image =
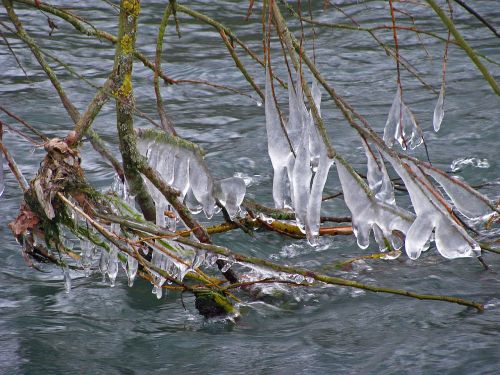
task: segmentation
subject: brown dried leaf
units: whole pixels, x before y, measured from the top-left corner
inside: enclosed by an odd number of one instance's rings
[[[40,220],[38,216],[32,211],[30,209],[24,202],[21,207],[20,212],[17,218],[13,222],[9,223],[9,227],[16,236],[18,236],[24,233],[28,230],[33,230]]]

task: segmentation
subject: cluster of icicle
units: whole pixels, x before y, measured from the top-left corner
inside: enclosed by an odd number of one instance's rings
[[[310,243],[314,243],[319,233],[320,221],[320,211],[324,186],[333,160],[328,157],[324,143],[315,126],[311,112],[306,109],[304,102],[301,75],[298,71],[295,83],[290,76],[288,80],[289,116],[285,128],[281,124],[280,115],[277,108],[273,94],[270,74],[267,68],[265,92],[265,104],[266,126],[268,141],[268,151],[274,171],[273,180],[273,198],[275,207],[280,209],[291,205],[295,213],[297,226],[307,237]],[[314,102],[318,112],[320,114],[321,94],[316,81],[314,79],[311,90]]]
[[[220,208],[216,204],[217,200],[226,210],[232,220],[242,211],[240,207],[246,192],[246,186],[244,180],[238,177],[232,177],[220,180],[214,180],[209,171],[199,148],[188,142],[166,134],[159,135],[152,131],[141,132],[138,142],[139,151],[147,158],[149,165],[159,173],[167,184],[180,192],[180,198],[192,214],[196,214],[203,211],[209,220]],[[165,239],[158,243],[159,248],[167,246],[170,252],[175,252],[177,257],[184,261],[181,262],[157,249],[153,249],[151,261],[152,265],[167,272],[172,278],[182,280],[188,271],[197,267],[203,262],[203,257],[193,250],[172,241]],[[146,185],[155,203],[156,211],[156,225],[175,231],[179,218],[174,208],[169,206],[167,201],[163,195],[149,180],[145,178]],[[162,285],[168,280],[164,277],[153,271],[155,276],[153,282],[154,286],[153,291],[159,299],[162,294]],[[170,212],[169,216],[165,216],[165,211]]]
[[[429,242],[434,238],[439,252],[446,258],[476,256],[480,255],[480,246],[468,234],[454,213],[452,208],[432,182],[430,177],[445,191],[455,208],[468,219],[476,219],[486,217],[497,210],[487,197],[474,190],[468,185],[427,164],[406,156],[402,160],[394,153],[390,154],[375,147],[375,152],[363,141],[368,161],[368,182],[371,189],[376,192],[374,200],[394,205],[394,196],[382,156],[390,163],[407,188],[416,215],[415,219],[407,229],[397,229],[405,235],[405,249],[410,258],[415,259],[429,247]],[[408,145],[412,150],[423,142],[423,133],[413,114],[403,100],[399,85],[391,107],[384,130],[384,142],[392,148],[396,140],[405,151]],[[444,114],[444,104],[445,86],[443,82],[433,116],[433,127],[436,132],[440,129]],[[378,230],[377,223],[364,220],[362,229],[357,225],[358,244],[362,247],[366,244],[366,238],[372,225],[376,239]],[[362,210],[351,209],[354,217],[373,217]]]
[[[431,241],[435,240],[437,250],[443,257],[452,258],[476,256],[480,255],[480,246],[465,230],[453,212],[452,208],[434,185],[430,178],[442,187],[457,210],[469,219],[478,219],[492,214],[495,209],[487,197],[476,191],[466,184],[427,164],[409,157],[402,159],[375,146],[371,148],[367,143],[362,141],[368,161],[367,168],[368,190],[363,189],[363,181],[357,178],[340,163],[336,163],[346,203],[352,213],[353,227],[359,247],[366,248],[369,244],[370,231],[373,230],[374,236],[381,249],[385,248],[388,240],[393,248],[400,248],[404,242],[406,252],[411,259],[417,259],[422,252],[428,249]],[[401,178],[408,191],[416,216],[409,212],[398,207],[395,202],[393,188],[384,163],[384,157]]]
[[[133,285],[138,269],[138,262],[136,258],[125,252],[120,251],[114,244],[108,242],[108,248],[105,249],[98,246],[85,237],[75,237],[72,232],[61,226],[60,230],[62,234],[62,242],[66,248],[73,250],[75,243],[79,243],[80,251],[80,257],[79,264],[82,268],[86,277],[90,277],[92,268],[97,265],[103,277],[103,282],[108,278],[111,286],[114,287],[117,276],[121,265],[127,276],[129,287]],[[92,225],[76,213],[72,212],[72,219],[76,227],[82,227],[90,231],[95,238],[100,238],[99,234],[91,229]],[[112,187],[127,203],[133,206],[133,197],[127,196],[127,190],[121,183],[117,177]],[[66,292],[70,292],[72,284],[71,275],[68,266],[63,266],[63,273]],[[108,229],[111,232],[120,235],[120,225],[112,223]],[[115,207],[118,213],[120,208]],[[27,245],[27,240],[23,242]]]
[[[450,205],[432,182],[431,178],[444,190],[457,210],[470,220],[489,216],[495,209],[489,199],[466,184],[427,164],[410,157],[401,158],[396,153],[375,143],[371,146],[362,138],[367,160],[367,184],[339,154],[334,157],[345,201],[352,215],[353,230],[359,246],[364,249],[369,246],[371,231],[382,252],[388,248],[399,249],[404,245],[409,258],[415,259],[435,241],[437,249],[441,255],[448,258],[479,256],[481,247],[465,230]],[[295,83],[288,77],[289,117],[286,126],[282,126],[272,91],[270,72],[266,73],[266,127],[268,139],[268,150],[274,170],[273,183],[273,195],[275,206],[280,209],[287,205],[287,188],[298,226],[312,243],[319,231],[322,192],[333,160],[328,158],[324,144],[317,131],[311,115],[304,106],[300,73]],[[390,148],[397,141],[403,149],[416,147],[423,142],[423,133],[410,109],[403,102],[399,88],[390,111],[384,133],[384,140]],[[415,213],[400,208],[396,204],[393,186],[386,168],[384,158],[401,178],[408,191]],[[314,102],[320,113],[321,94],[315,80],[311,89]],[[442,96],[438,103],[435,122],[437,129],[442,121]]]
[[[400,84],[399,84],[385,125],[383,138],[386,144],[391,148],[396,140],[404,151],[408,148],[414,149],[423,143],[423,132],[417,121],[415,116],[410,109],[404,102]],[[445,81],[443,80],[433,114],[433,127],[436,133],[440,130],[444,115]]]
[[[216,181],[211,175],[203,158],[202,150],[189,142],[167,134],[158,135],[156,131],[141,131],[138,143],[139,152],[146,157],[150,166],[157,171],[168,185],[180,192],[180,199],[184,201],[191,213],[196,214],[203,211],[209,220],[218,210],[216,199],[226,210],[233,220],[240,212],[240,207],[246,192],[246,186],[244,180],[238,177],[232,177]],[[149,180],[145,178],[146,185],[156,205],[156,221],[157,225],[175,230],[175,224],[178,219],[170,218],[165,216],[165,211],[168,207],[168,202],[163,195]]]

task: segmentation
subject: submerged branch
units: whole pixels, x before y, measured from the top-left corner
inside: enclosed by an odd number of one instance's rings
[[[350,287],[380,293],[394,294],[424,300],[430,300],[450,302],[477,309],[480,312],[484,311],[484,306],[478,303],[455,297],[425,294],[420,294],[404,290],[382,287],[361,283],[346,279],[321,274],[307,269],[281,265],[262,259],[233,252],[225,247],[198,243],[185,238],[179,238],[177,241],[191,246],[218,254],[233,258],[239,262],[261,266],[265,267],[271,270],[288,273],[293,275],[297,274],[328,284]]]

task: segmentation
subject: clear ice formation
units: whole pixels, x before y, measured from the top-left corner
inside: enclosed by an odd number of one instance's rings
[[[434,230],[434,235],[437,249],[442,256],[450,259],[462,257],[480,256],[480,248],[476,241],[471,238],[459,222],[450,214],[451,210],[439,192],[416,164],[410,160],[405,160],[404,163],[383,151],[385,159],[389,161],[396,172],[402,179],[407,189],[417,217],[406,234],[405,245],[406,252],[411,259],[417,259],[426,248]]]
[[[215,181],[209,171],[200,151],[188,142],[166,134],[159,137],[157,133],[153,136],[149,136],[146,132],[143,137],[139,137],[138,144],[139,152],[147,158],[149,165],[160,173],[165,182],[181,193],[181,198],[191,212],[195,214],[203,211],[207,218],[211,218],[216,211],[215,185],[220,182]],[[147,187],[155,203],[157,214],[156,220],[158,225],[175,230],[175,219],[165,217],[164,210],[174,211],[161,192],[157,190],[149,180],[144,178]],[[230,207],[225,207],[235,215],[239,210],[247,188],[243,189],[243,197],[241,193],[243,181],[238,181],[236,177],[222,183],[226,194],[221,203],[226,202]]]
[[[271,80],[268,68],[266,74],[266,103],[265,108],[268,143],[268,152],[274,169],[273,182],[273,197],[276,208],[286,208],[286,198],[288,194],[287,182],[289,186],[289,193],[296,218],[296,223],[298,227],[307,237],[310,243],[314,243],[319,233],[320,221],[320,211],[322,200],[322,194],[329,170],[333,163],[332,159],[328,158],[324,143],[317,130],[311,112],[307,110],[304,101],[303,88],[300,71],[296,72],[296,82],[292,80],[291,76],[288,77],[289,115],[285,133],[281,125],[278,111],[272,93]],[[313,80],[311,91],[316,109],[320,114],[321,94],[317,82]],[[294,150],[295,158],[291,151],[287,136]]]
[[[107,260],[107,265],[106,272],[109,278],[111,287],[114,287],[119,268],[118,252],[119,252],[118,248],[115,245],[111,244],[110,249]],[[119,224],[113,223],[111,226],[111,232],[118,234],[120,233],[120,228]]]
[[[63,267],[63,275],[64,279],[65,291],[66,293],[70,293],[72,286],[72,280],[69,271],[68,267]]]
[[[433,127],[436,133],[440,130],[441,124],[444,117],[444,106],[445,86],[445,82],[443,81],[440,91],[438,99],[434,110],[433,119]]]
[[[384,130],[384,134],[383,138],[385,142],[389,147],[393,147],[395,140],[397,140],[403,150],[406,150],[407,148],[414,149],[423,143],[423,134],[422,130],[418,124],[414,115],[406,104],[402,100],[402,94],[399,85],[396,94],[389,112]]]
[[[214,195],[218,200],[226,209],[231,219],[236,218],[240,211],[240,207],[243,201],[244,197],[246,193],[246,186],[245,182],[242,178],[236,177],[231,177],[229,178],[223,179],[215,182]]]
[[[473,157],[460,157],[462,158],[454,159],[450,167],[452,172],[456,172],[460,171],[465,168],[465,167],[470,166],[478,168],[489,168],[490,164],[488,160],[486,159],[481,159]]]
[[[193,265],[196,259],[196,251],[183,245],[166,240],[158,241],[158,247],[164,247],[171,253],[176,255],[171,256],[157,248],[154,248],[151,263],[153,266],[166,272],[169,276],[182,282],[186,274],[189,270],[194,268]],[[153,288],[152,293],[156,295],[159,300],[162,295],[162,286],[167,280],[164,276],[152,269],[153,279]]]
[[[323,146],[322,152],[320,153],[317,170],[313,178],[307,209],[306,226],[306,234],[307,238],[310,243],[315,243],[316,239],[319,234],[320,220],[320,213],[323,189],[327,179],[329,170],[333,163],[333,159],[330,159],[327,154],[326,150]]]
[[[4,181],[3,161],[3,154],[4,153],[0,152],[0,197],[1,197],[4,191],[5,186]]]
[[[460,213],[470,219],[475,219],[489,215],[495,210],[493,205],[488,198],[474,189],[464,182],[452,177],[441,171],[423,164],[421,166],[425,173],[433,178],[444,190]]]
[[[280,116],[278,112],[272,91],[272,87],[269,69],[266,69],[265,102],[266,129],[268,141],[268,152],[273,168],[273,198],[276,208],[281,209],[285,207],[287,194],[286,189],[287,182],[291,184],[289,176],[293,169],[294,158],[292,153],[285,133],[281,125]],[[292,130],[296,125],[291,126]],[[301,116],[297,113],[297,117]]]
[[[129,287],[132,287],[138,270],[138,263],[137,259],[130,255],[127,255],[127,267],[126,271],[128,280],[128,283]]]
[[[294,150],[298,147],[302,138],[303,124],[305,120],[304,115],[307,112],[303,100],[303,96],[302,85],[299,72],[297,74],[295,83],[290,75],[288,77],[288,89],[289,115],[287,125],[287,132],[292,144]]]
[[[202,206],[206,215],[209,219],[213,216],[215,208],[215,200],[213,196],[213,182],[212,177],[209,172],[206,165],[201,158],[195,157],[190,159],[189,166],[189,184],[194,196]]]
[[[391,205],[395,205],[394,189],[383,160],[378,149],[374,147],[370,147],[364,139],[362,139],[363,148],[364,148],[367,159],[367,179],[369,187],[375,195],[376,198],[385,203]]]
[[[313,115],[309,112],[309,128],[309,144],[311,156],[311,164],[315,173],[319,164],[320,154],[323,152],[324,144],[314,123]],[[312,97],[319,115],[321,116],[321,93],[316,79],[313,79],[311,91]]]
[[[394,204],[389,204],[377,198],[357,173],[349,167],[343,159],[339,158],[336,162],[337,171],[344,195],[345,202],[352,214],[352,222],[353,230],[357,240],[358,246],[363,249],[369,246],[371,229],[373,230],[375,238],[381,250],[386,249],[385,239],[389,240],[393,248],[398,249],[401,245],[398,232],[405,234],[409,229],[414,219],[414,215],[407,211],[398,207]]]

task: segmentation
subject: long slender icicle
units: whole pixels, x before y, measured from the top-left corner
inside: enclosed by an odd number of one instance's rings
[[[276,208],[284,208],[286,197],[286,182],[288,178],[288,174],[287,170],[293,169],[293,155],[290,150],[290,147],[287,141],[286,136],[281,126],[279,115],[272,92],[270,72],[266,69],[265,104],[266,126],[268,142],[268,153],[270,157],[274,172],[273,177],[273,197]]]
[[[1,197],[4,191],[5,187],[4,179],[3,162],[3,154],[4,153],[0,152],[0,197]]]
[[[445,83],[443,82],[441,86],[441,87],[438,99],[434,110],[433,117],[433,127],[436,133],[440,130],[441,124],[444,117],[444,105],[445,87]]]

